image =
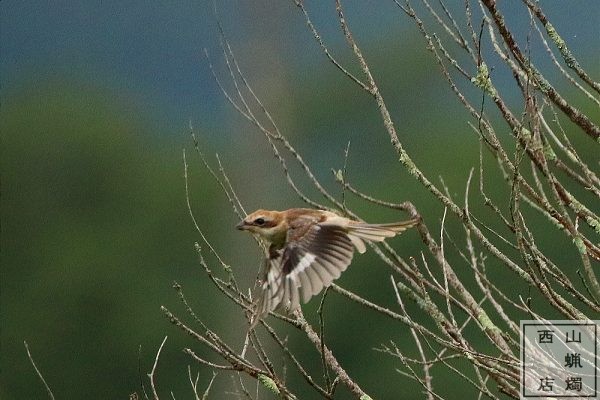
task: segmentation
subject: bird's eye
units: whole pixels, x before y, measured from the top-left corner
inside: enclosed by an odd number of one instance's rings
[[[255,219],[254,223],[257,225],[263,225],[265,222],[264,218],[258,218],[256,219]]]

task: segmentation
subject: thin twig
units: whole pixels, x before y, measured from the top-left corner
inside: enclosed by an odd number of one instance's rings
[[[150,380],[150,386],[152,390],[153,398],[155,400],[159,400],[159,397],[156,388],[155,380],[155,376],[156,370],[161,352],[166,341],[168,337],[169,336],[165,336],[157,352],[152,369],[148,376]]]
[[[54,400],[55,398],[52,391],[43,376],[41,372],[38,368],[34,361],[29,349],[28,345],[26,341],[24,341],[24,344],[28,357],[38,376],[42,382],[47,392],[50,399]]]

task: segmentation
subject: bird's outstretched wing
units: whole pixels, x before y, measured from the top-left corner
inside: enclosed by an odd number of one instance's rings
[[[291,311],[298,308],[301,300],[305,303],[314,295],[318,294],[323,288],[329,286],[333,280],[337,279],[350,263],[353,256],[353,245],[345,230],[339,226],[325,225],[314,223],[302,232],[292,229],[288,233],[288,244],[279,251],[271,252],[271,256],[257,306],[257,318],[261,318],[265,314],[279,307],[283,307]]]
[[[298,308],[301,300],[305,303],[324,288],[329,286],[348,266],[352,260],[355,247],[361,254],[366,251],[365,241],[380,242],[401,232],[415,225],[417,221],[413,220],[391,224],[368,224],[340,219],[309,223],[305,222],[296,226],[291,226],[287,235],[286,246],[278,250],[271,249],[264,282],[258,299],[254,324],[267,313],[279,307],[292,311]]]

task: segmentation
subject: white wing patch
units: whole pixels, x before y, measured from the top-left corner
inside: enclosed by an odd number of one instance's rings
[[[304,271],[307,268],[315,261],[316,257],[314,254],[310,253],[306,253],[299,261],[298,263],[290,273],[289,275],[293,280],[300,273]]]

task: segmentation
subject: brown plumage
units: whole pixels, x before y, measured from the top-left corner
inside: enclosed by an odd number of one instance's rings
[[[370,224],[349,219],[328,211],[298,208],[282,211],[258,210],[250,214],[236,227],[256,234],[268,245],[268,256],[264,282],[261,288],[262,293],[258,297],[256,315],[253,326],[267,313],[279,307],[283,307],[292,311],[298,308],[301,300],[305,303],[340,276],[352,261],[354,249],[363,254],[366,250],[365,242],[380,242],[416,225],[418,220],[414,219],[402,222],[386,224]]]

